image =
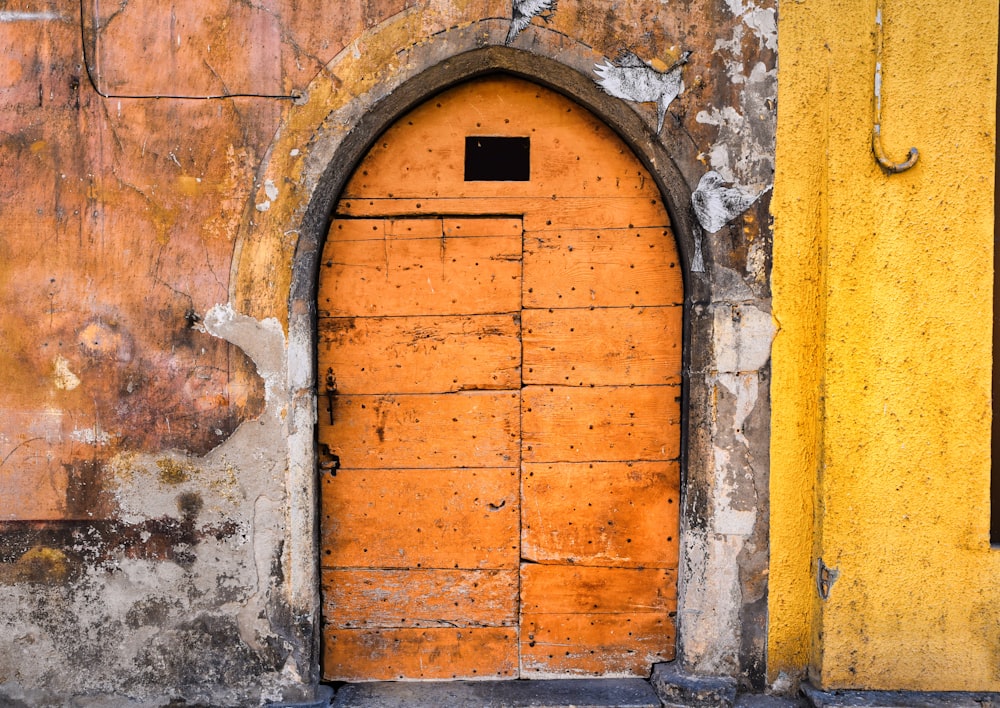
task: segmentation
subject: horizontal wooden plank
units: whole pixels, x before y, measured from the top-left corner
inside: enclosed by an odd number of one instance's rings
[[[521,565],[521,611],[527,614],[604,614],[659,613],[665,616],[676,611],[676,568],[662,569],[617,568],[538,564],[527,563]]]
[[[396,219],[384,217],[361,219],[334,219],[328,232],[326,246],[353,241],[380,241],[397,238],[410,239],[440,239],[444,234],[443,220],[437,216],[429,216],[425,218],[412,218]]]
[[[530,308],[563,307],[666,305],[682,304],[683,300],[682,270],[672,229],[664,226],[657,228],[559,230],[526,233],[524,241],[524,306]]]
[[[340,395],[335,398],[334,424],[330,425],[328,415],[320,415],[318,423],[319,441],[328,445],[344,468],[424,468],[503,467],[519,463],[520,395],[518,391],[473,391],[444,394]]]
[[[340,569],[323,569],[322,574],[323,617],[325,625],[332,628],[362,628],[516,626],[518,607],[518,570],[435,570],[413,569],[398,570]]]
[[[512,217],[479,218],[471,217],[457,217],[451,216],[442,218],[444,235],[449,238],[495,236],[510,236],[521,238],[523,234],[523,224],[520,216]]]
[[[382,316],[466,314],[515,312],[521,307],[521,239],[517,236],[328,242],[323,254],[318,299],[319,316]]]
[[[681,349],[683,310],[681,306],[661,307],[524,310],[522,314],[523,334],[523,380],[525,384],[548,384],[576,386],[628,384],[647,385],[680,383],[682,367]]]
[[[679,464],[675,462],[594,462],[590,463],[525,463],[522,468],[522,522],[521,527],[522,557],[539,562],[558,562],[654,568],[675,568],[678,560],[679,516]]]
[[[455,679],[516,678],[518,673],[517,632],[514,628],[411,628],[389,629],[337,629],[325,628],[323,634],[323,679],[333,681],[392,680],[413,679]]]
[[[526,614],[522,615],[520,638],[522,678],[537,678],[568,676],[648,676],[653,664],[674,659],[676,633],[673,620],[662,613],[608,614]]]
[[[603,387],[526,386],[522,390],[522,459],[526,462],[583,462],[588,461],[671,460],[678,457],[680,438],[680,386]]]
[[[389,198],[345,199],[338,203],[338,215],[354,217],[387,216],[412,217],[424,214],[522,214],[525,232],[554,231],[572,229],[608,229],[654,227],[661,228],[670,222],[661,200],[654,197],[580,197],[566,196],[516,197],[493,195],[473,198],[446,197],[399,199]]]
[[[489,569],[516,568],[518,559],[519,493],[518,469],[469,470],[339,470],[335,476],[325,474],[321,487],[321,524],[322,566],[330,568],[386,568]]]
[[[321,387],[328,368],[335,373],[337,389],[341,394],[423,393],[481,389],[517,389],[521,382],[520,315],[505,314],[452,316],[375,318],[319,318],[318,357]],[[320,403],[321,409],[329,404],[324,398]]]
[[[461,217],[455,216],[443,217],[429,214],[423,217],[413,218],[380,217],[349,219],[335,219],[331,225],[326,243],[396,239],[429,239],[494,236],[510,236],[521,237],[523,229],[521,218],[517,215],[509,216]]]

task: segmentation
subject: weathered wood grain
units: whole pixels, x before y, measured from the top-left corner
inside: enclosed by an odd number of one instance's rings
[[[521,609],[525,614],[614,614],[659,613],[666,615],[676,610],[676,568],[617,568],[527,563],[521,565]]]
[[[521,535],[522,557],[541,562],[571,562],[583,564],[656,568],[674,568],[678,563],[679,511],[679,466],[677,462],[525,463],[522,469]]]
[[[318,356],[320,374],[330,369],[335,373],[338,392],[345,394],[406,393],[431,393],[481,389],[515,389],[520,386],[521,372],[520,316],[516,314],[498,315],[448,316],[376,318],[320,318],[319,323]]]
[[[339,629],[364,628],[516,626],[518,609],[518,570],[435,570],[413,569],[390,570],[352,569],[323,569],[322,575],[323,613],[327,627]]]
[[[338,376],[333,425],[321,409],[319,437],[343,465],[323,486],[324,675],[333,680],[571,675],[647,675],[652,663],[672,658],[676,593],[683,282],[677,248],[659,192],[646,170],[610,130],[570,100],[528,84],[499,76],[460,86],[419,107],[381,136],[345,188],[321,261],[319,371],[321,386],[327,367]],[[464,138],[477,135],[530,137],[530,181],[464,181]]]
[[[341,395],[335,399],[334,424],[330,425],[328,416],[319,417],[319,442],[329,445],[333,453],[339,455],[343,468],[439,468],[512,466],[519,462],[520,396],[518,391],[476,391],[443,394]]]
[[[439,569],[516,568],[518,559],[519,493],[518,469],[505,468],[468,470],[339,470],[335,476],[325,475],[321,488],[321,543],[323,550],[322,565],[333,568],[435,568]]]
[[[390,629],[326,629],[323,634],[323,679],[348,681],[367,680],[513,678],[518,675],[517,631],[509,627],[495,628],[412,628]]]
[[[657,195],[657,188],[650,176],[614,132],[583,107],[556,93],[504,77],[492,77],[455,88],[418,107],[394,125],[375,144],[345,188],[345,198],[453,196],[473,198],[512,195]],[[465,137],[479,135],[530,137],[530,180],[525,182],[465,182]]]
[[[682,270],[672,231],[668,227],[650,228],[560,229],[556,231],[529,231],[524,238],[524,306],[528,308],[612,306],[678,305],[683,302]]]
[[[681,350],[683,313],[680,306],[656,307],[575,309],[525,309],[522,314],[523,338],[523,379],[525,384],[547,384],[577,386],[628,384],[647,385],[680,383],[682,363]]]
[[[524,613],[521,618],[520,643],[522,677],[591,676],[649,676],[652,664],[674,659],[675,629],[673,621],[663,613],[605,614],[540,614]]]
[[[492,216],[474,217],[443,216],[429,213],[420,217],[400,218],[379,215],[371,218],[347,218],[335,219],[329,230],[327,244],[340,242],[397,239],[431,239],[494,236],[512,236],[520,238],[522,234],[522,222],[520,216],[500,217]]]
[[[507,196],[497,195],[472,198],[460,198],[449,196],[414,198],[389,198],[345,199],[338,203],[337,215],[352,217],[416,217],[425,214],[523,215],[525,232],[556,231],[570,229],[619,229],[649,227],[662,229],[668,222],[664,206],[658,197],[631,197],[627,196],[587,197],[552,195],[539,196]]]
[[[601,387],[527,386],[522,389],[522,459],[526,462],[562,462],[653,460],[672,460],[679,454],[680,386],[617,386]]]
[[[516,236],[426,239],[428,238],[329,242],[324,250],[321,267],[322,275],[318,299],[320,317],[477,314],[486,313],[517,312],[521,307],[521,237]]]

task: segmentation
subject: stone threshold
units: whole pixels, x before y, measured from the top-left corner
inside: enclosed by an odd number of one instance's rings
[[[314,700],[301,703],[271,704],[273,708],[552,708],[1000,708],[1000,693],[839,690],[822,691],[807,683],[801,684],[801,694],[796,697],[739,693],[734,678],[697,676],[683,673],[675,663],[655,665],[650,679],[571,679],[537,680],[382,682],[342,684],[338,687],[320,686]]]
[[[877,691],[847,690],[821,691],[807,683],[802,685],[801,690],[813,708],[851,708],[858,707],[881,708],[1000,708],[1000,693],[978,692]]]
[[[462,706],[488,708],[629,708],[661,708],[661,703],[650,684],[642,679],[560,679],[554,680],[379,682],[346,684],[337,690],[333,703],[334,708],[441,708]]]

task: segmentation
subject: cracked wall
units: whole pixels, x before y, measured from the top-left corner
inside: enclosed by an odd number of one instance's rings
[[[365,141],[378,134],[371,112],[398,113],[423,96],[411,89],[433,70],[444,87],[453,61],[507,43],[512,9],[507,1],[339,3],[272,2],[82,3],[53,1],[0,11],[5,83],[1,88],[0,287],[6,304],[0,358],[7,385],[0,404],[0,695],[32,705],[60,704],[67,695],[160,703],[171,699],[236,705],[307,695],[315,678],[314,620],[318,599],[314,553],[312,258],[328,209]],[[689,321],[687,482],[679,650],[689,671],[737,676],[748,685],[762,682],[767,558],[767,475],[770,228],[767,217],[773,164],[775,68],[774,3],[690,0],[666,5],[656,2],[561,3],[549,18],[532,17],[502,57],[484,54],[476,60],[552,84],[598,106],[664,181],[687,261]],[[677,69],[670,100],[635,91],[597,95],[598,65],[641,73],[653,84]],[[701,221],[690,200],[709,171],[720,178],[701,192],[718,220]],[[550,78],[532,68],[532,56],[550,61]]]

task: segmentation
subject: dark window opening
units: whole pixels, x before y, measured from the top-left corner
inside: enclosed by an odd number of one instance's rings
[[[530,181],[530,137],[467,136],[465,146],[465,181]]]

